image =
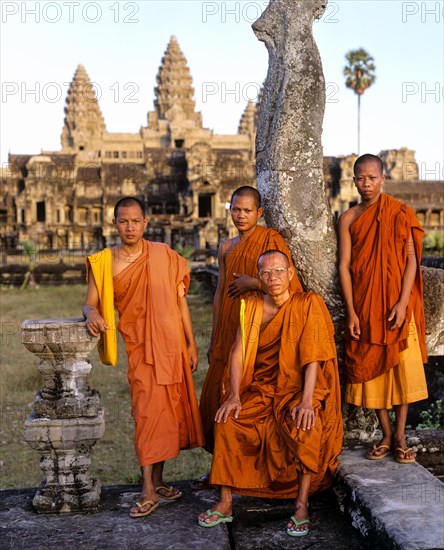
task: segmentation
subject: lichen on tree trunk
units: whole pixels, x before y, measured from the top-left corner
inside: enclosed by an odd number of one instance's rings
[[[267,224],[282,231],[292,251],[299,276],[305,288],[320,293],[328,305],[335,323],[340,322],[343,308],[338,284],[336,263],[337,255],[337,242],[332,213],[325,192],[323,174],[323,152],[321,140],[325,103],[325,83],[320,55],[312,33],[313,21],[323,15],[327,2],[323,0],[271,0],[270,4],[259,19],[252,25],[256,36],[265,43],[269,53],[269,66],[259,115],[256,146],[257,154],[257,184],[263,198]]]

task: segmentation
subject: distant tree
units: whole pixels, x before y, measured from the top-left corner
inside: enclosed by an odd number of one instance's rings
[[[360,153],[360,109],[361,97],[364,93],[376,80],[374,60],[363,48],[356,50],[350,50],[345,56],[348,63],[344,68],[343,73],[347,78],[345,83],[347,87],[352,89],[358,96],[358,156]]]

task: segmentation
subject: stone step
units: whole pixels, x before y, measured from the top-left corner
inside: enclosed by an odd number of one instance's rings
[[[346,512],[351,519],[353,524],[367,540],[373,541],[374,547],[401,550],[432,550],[444,548],[444,485],[420,464],[398,464],[395,460],[393,454],[379,461],[365,460],[365,449],[344,449],[340,457],[341,464],[338,472],[335,490],[342,510]]]
[[[103,486],[99,508],[96,513],[80,514],[37,514],[31,505],[36,489],[11,490],[0,492],[0,537],[2,550],[22,549],[41,550],[78,548],[84,550],[138,550],[142,548],[153,550],[252,550],[290,550],[296,547],[300,550],[333,548],[337,550],[363,550],[372,548],[352,526],[346,517],[340,513],[334,492],[327,491],[310,499],[310,511],[311,529],[309,535],[297,540],[287,535],[286,526],[290,517],[294,512],[294,501],[288,500],[247,498],[235,496],[233,505],[234,521],[232,525],[220,525],[206,530],[197,524],[197,515],[212,506],[217,500],[217,493],[213,490],[192,492],[190,482],[183,481],[173,483],[183,491],[184,496],[178,501],[164,501],[152,515],[134,520],[128,517],[129,508],[138,499],[140,486]]]

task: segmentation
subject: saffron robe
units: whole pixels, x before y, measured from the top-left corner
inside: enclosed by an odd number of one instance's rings
[[[246,239],[241,241],[225,255],[225,284],[219,318],[217,325],[213,348],[210,359],[210,363],[202,389],[200,404],[200,408],[205,438],[205,449],[212,453],[214,446],[214,421],[215,415],[220,405],[220,385],[222,376],[227,363],[230,351],[234,343],[239,325],[240,297],[233,299],[228,296],[227,291],[229,285],[234,279],[234,273],[244,274],[251,277],[255,277],[257,273],[257,263],[261,254],[268,250],[275,249],[284,253],[292,266],[293,264],[289,249],[279,232],[273,229],[256,226],[255,231]],[[295,273],[291,283],[290,290],[301,293],[302,287]]]
[[[141,467],[177,457],[181,449],[188,449],[203,445],[203,436],[197,400],[189,362],[185,335],[177,299],[186,294],[189,284],[189,270],[187,262],[165,244],[143,241],[143,251],[138,259],[113,278],[115,305],[119,313],[118,329],[124,340],[128,358],[128,374],[132,403],[132,413],[135,420],[135,448]]]
[[[345,363],[348,382],[354,384],[371,380],[385,373],[399,363],[399,354],[408,347],[408,325],[414,315],[423,364],[427,361],[425,342],[425,322],[422,295],[422,282],[420,266],[422,245],[423,230],[414,212],[410,207],[382,192],[379,200],[362,213],[350,226],[352,248],[351,269],[354,309],[359,319],[361,332],[359,341],[352,340],[350,335],[346,334],[346,352]],[[415,253],[417,262],[417,270],[407,310],[406,321],[400,329],[392,331],[388,319],[390,312],[400,297],[402,280],[406,267],[408,253]],[[413,236],[414,250],[408,250],[408,242],[410,231]]]
[[[310,493],[314,493],[331,486],[342,446],[342,425],[339,381],[332,323],[327,308],[319,295],[312,293],[293,293],[270,322],[262,326],[263,297],[259,295],[247,298],[242,329],[244,349],[243,371],[240,390],[241,409],[237,420],[231,413],[226,423],[215,424],[215,445],[210,476],[210,484],[229,486],[235,494],[273,498],[295,498],[298,493],[297,470],[312,474]],[[301,401],[303,390],[304,366],[316,360],[319,364],[313,398],[313,407],[315,411],[315,426],[309,430],[296,429],[296,421],[291,418],[291,410]],[[226,368],[222,389],[225,399],[229,393],[229,366]]]

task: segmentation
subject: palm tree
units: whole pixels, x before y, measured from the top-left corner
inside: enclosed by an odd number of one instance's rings
[[[358,96],[358,156],[360,153],[360,103],[361,97],[364,93],[376,80],[375,70],[374,59],[369,55],[367,51],[362,48],[355,50],[350,50],[345,56],[348,63],[344,68],[343,73],[346,77],[346,87],[353,89]]]

